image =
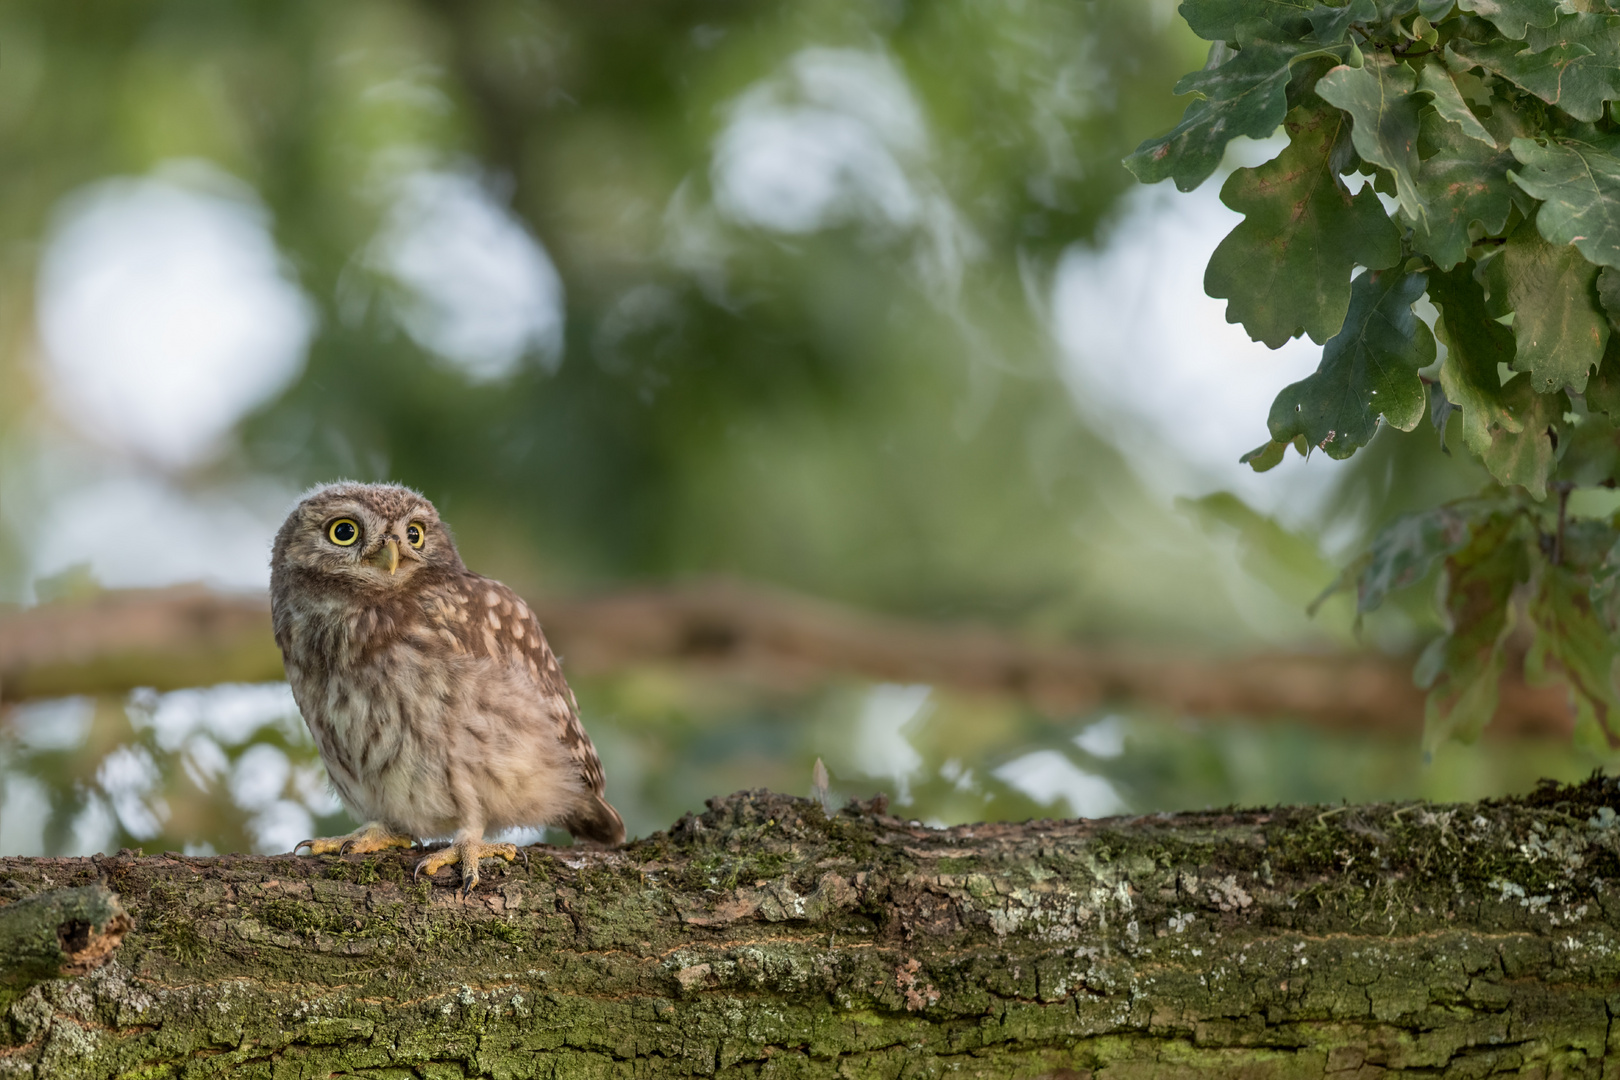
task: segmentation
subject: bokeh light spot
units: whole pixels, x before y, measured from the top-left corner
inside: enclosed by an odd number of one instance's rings
[[[315,324],[312,307],[288,274],[270,232],[270,219],[248,188],[210,167],[191,163],[152,177],[103,180],[69,196],[60,207],[39,271],[38,322],[47,361],[46,380],[62,411],[89,436],[168,468],[190,465],[212,454],[237,420],[297,377]]]

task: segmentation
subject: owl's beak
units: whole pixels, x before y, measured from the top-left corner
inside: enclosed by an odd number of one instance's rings
[[[401,550],[397,538],[389,537],[382,542],[382,546],[366,556],[364,560],[367,564],[381,568],[386,568],[391,577],[396,573],[399,565]]]

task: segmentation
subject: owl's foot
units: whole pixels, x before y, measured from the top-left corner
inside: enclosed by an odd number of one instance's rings
[[[312,855],[333,853],[340,854],[363,854],[386,850],[390,848],[409,848],[415,844],[414,838],[394,832],[379,822],[369,822],[349,835],[339,837],[310,839],[301,842],[292,850],[295,855],[301,847],[309,847]]]
[[[468,897],[480,880],[478,869],[479,859],[497,857],[513,862],[517,858],[518,850],[513,843],[485,843],[481,839],[465,838],[455,841],[447,847],[425,857],[416,865],[412,880],[419,879],[423,872],[431,876],[444,867],[460,862],[462,869],[462,878],[458,893],[464,898]]]

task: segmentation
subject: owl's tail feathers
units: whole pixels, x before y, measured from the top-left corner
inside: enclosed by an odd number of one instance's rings
[[[625,827],[619,813],[599,794],[594,794],[589,802],[579,809],[573,817],[564,822],[564,826],[575,838],[609,846],[616,846],[624,842],[626,835]]]

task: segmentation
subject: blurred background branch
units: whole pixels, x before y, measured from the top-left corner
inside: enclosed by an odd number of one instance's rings
[[[1284,719],[1326,729],[1411,735],[1423,726],[1423,695],[1411,681],[1412,657],[1351,651],[1198,657],[1186,651],[1045,645],[987,627],[906,621],[728,578],[582,598],[533,602],[570,675],[600,678],[652,663],[689,666],[781,691],[805,691],[842,677],[930,685],[968,695],[1011,698],[1058,720],[1103,709],[1141,709],[1212,718]],[[262,596],[228,595],[194,585],[155,590],[121,590],[0,615],[0,701],[14,702],[69,693],[125,693],[143,687],[167,690],[223,682],[263,682],[281,677],[281,661],[270,633],[268,601]],[[1521,678],[1507,683],[1494,735],[1568,735],[1573,722],[1566,696],[1558,687],[1529,687]]]

